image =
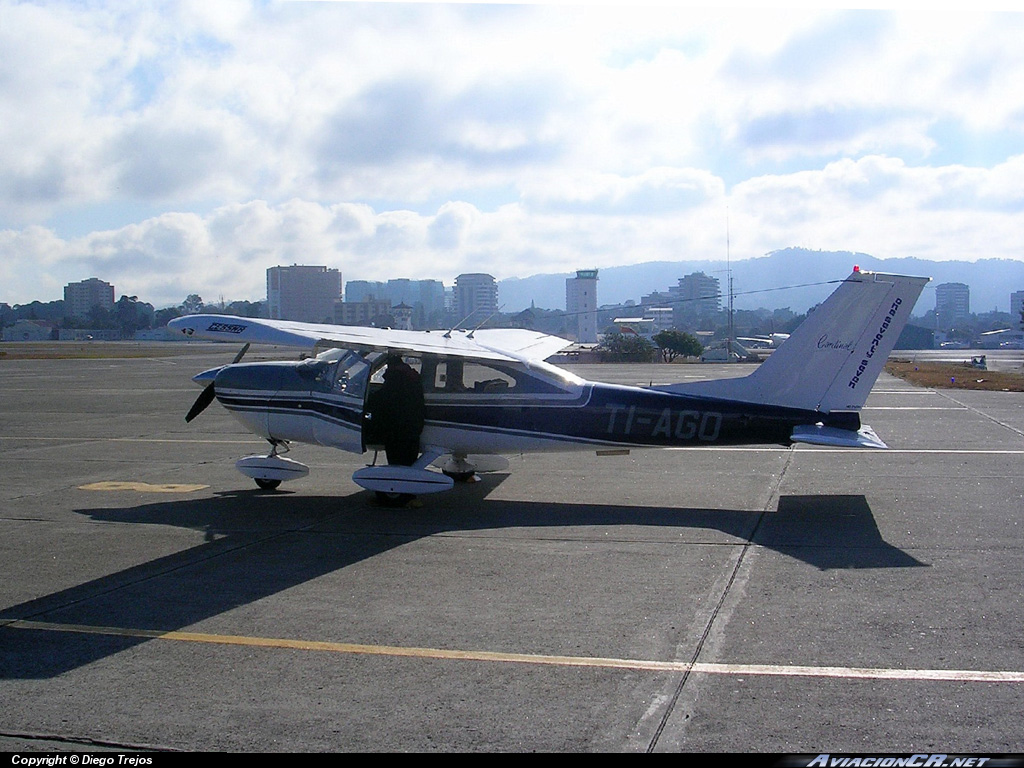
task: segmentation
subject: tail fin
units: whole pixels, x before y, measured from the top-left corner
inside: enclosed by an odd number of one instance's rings
[[[894,346],[928,278],[863,272],[856,270],[825,300],[763,364],[747,377],[672,385],[658,388],[671,392],[813,410],[825,413],[836,411],[856,411],[862,407],[890,352]]]

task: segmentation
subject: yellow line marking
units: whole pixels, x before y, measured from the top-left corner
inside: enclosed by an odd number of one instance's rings
[[[259,442],[256,438],[242,439],[197,439],[193,438],[183,439],[159,438],[128,438],[85,436],[53,437],[43,437],[0,435],[0,440],[16,440],[25,442],[34,441],[116,442],[141,443],[178,443],[191,444],[195,443],[208,444],[250,444]]]
[[[156,493],[189,493],[209,488],[209,485],[195,484],[153,484],[142,482],[114,481],[102,481],[79,486],[79,490],[98,491],[132,491]]]
[[[167,631],[15,620],[7,624],[8,628],[81,633],[226,645],[385,656],[615,669],[624,669],[666,672],[738,675],[870,679],[1024,683],[1024,672],[971,670],[900,669],[819,666],[771,665],[710,663],[528,654],[360,644],[213,634],[178,631]]]

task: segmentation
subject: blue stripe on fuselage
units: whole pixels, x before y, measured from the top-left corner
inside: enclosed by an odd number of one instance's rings
[[[715,443],[728,444],[757,442],[786,444],[794,426],[823,420],[824,415],[811,411],[694,397],[618,385],[587,384],[578,398],[569,402],[554,398],[503,398],[499,396],[446,398],[427,395],[427,423],[435,426],[486,433],[559,440],[572,444],[587,443],[666,446]],[[218,398],[229,410],[270,410],[279,414],[311,416],[359,430],[362,416],[360,409],[334,402],[321,393],[314,395],[293,390],[270,397],[218,392]]]

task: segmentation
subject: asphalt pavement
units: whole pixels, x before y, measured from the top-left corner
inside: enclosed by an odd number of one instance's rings
[[[234,470],[234,460],[265,448],[216,404],[187,426],[182,418],[198,393],[189,376],[232,358],[223,349],[199,344],[191,354],[138,359],[0,360],[0,750],[118,749],[272,751],[948,752],[1024,753],[1024,472],[1024,393],[923,390],[882,374],[862,416],[891,447],[886,451],[767,446],[512,456],[509,470],[428,498],[416,509],[383,509],[350,478],[369,458],[299,445],[289,455],[311,466],[310,475],[268,495]],[[576,366],[580,375],[612,382],[645,384],[746,373],[743,365]]]

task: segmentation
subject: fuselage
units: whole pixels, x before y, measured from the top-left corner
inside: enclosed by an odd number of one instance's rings
[[[426,421],[420,444],[438,447],[455,454],[506,454],[531,451],[573,451],[605,446],[670,446],[742,443],[787,443],[794,426],[826,420],[827,416],[806,410],[683,395],[644,388],[588,382],[548,364],[488,361],[484,363],[425,356],[418,359],[426,405]],[[313,443],[361,453],[365,448],[361,430],[367,393],[380,381],[380,359],[337,350],[331,357],[295,362],[232,364],[215,372],[216,398],[251,431],[270,440]]]

